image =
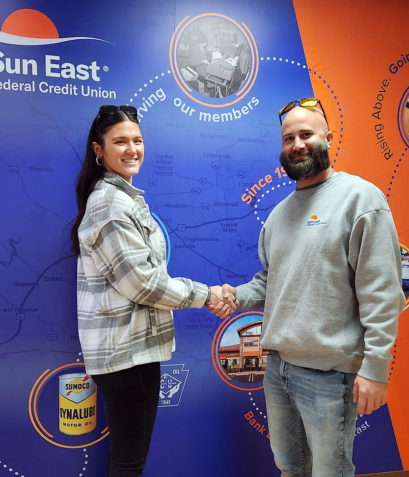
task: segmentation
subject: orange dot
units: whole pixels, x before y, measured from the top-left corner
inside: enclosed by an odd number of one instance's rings
[[[311,216],[311,218],[312,219],[316,220],[318,218],[316,217],[318,216],[315,215]]]
[[[46,39],[53,38],[59,38],[59,33],[53,22],[45,15],[37,10],[29,9],[20,9],[10,14],[5,20],[1,28],[2,32],[18,36],[32,38],[42,38]]]

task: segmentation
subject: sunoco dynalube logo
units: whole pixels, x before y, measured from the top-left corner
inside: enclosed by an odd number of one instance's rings
[[[96,408],[97,400],[97,387],[90,376],[83,373],[75,373],[73,374],[66,374],[59,377],[59,428],[62,433],[73,435],[78,435],[88,433],[95,429],[97,422]]]

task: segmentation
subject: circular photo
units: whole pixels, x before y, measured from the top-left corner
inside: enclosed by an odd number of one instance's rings
[[[409,249],[406,247],[401,245],[401,252],[402,274],[402,287],[405,294],[406,301],[408,304],[409,300]]]
[[[400,134],[406,145],[409,146],[409,86],[405,91],[400,101],[398,112],[398,126]]]
[[[264,375],[267,359],[268,350],[263,350],[260,343],[262,328],[262,322],[257,315],[249,315],[233,322],[225,331],[220,341],[219,354],[220,363],[225,372],[233,379],[241,383],[257,383],[262,382]]]
[[[183,78],[195,91],[204,96],[215,98],[224,98],[237,92],[246,81],[251,65],[251,57],[248,44],[242,31],[233,23],[224,18],[216,16],[207,16],[191,23],[182,34],[177,47],[177,65]]]
[[[404,114],[404,118],[403,116],[404,122],[404,128],[407,135],[409,135],[409,100],[407,100],[405,105]]]

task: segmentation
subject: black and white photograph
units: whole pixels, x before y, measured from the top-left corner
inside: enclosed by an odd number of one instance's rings
[[[183,77],[189,86],[197,92],[205,96],[213,98],[221,98],[229,96],[238,91],[245,82],[250,69],[251,57],[247,40],[240,29],[230,21],[219,17],[207,17],[195,21],[184,30],[179,41],[177,53],[178,59],[178,67]]]

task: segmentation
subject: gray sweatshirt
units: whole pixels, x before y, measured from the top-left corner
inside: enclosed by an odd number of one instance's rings
[[[274,208],[262,229],[259,240],[259,256],[264,269],[255,275],[252,281],[235,289],[242,310],[265,308],[261,344],[263,348],[278,351],[283,360],[298,366],[324,370],[334,369],[342,372],[355,373],[373,381],[387,382],[390,351],[397,334],[398,318],[405,304],[401,281],[401,267],[399,243],[391,213],[384,195],[376,186],[358,177],[342,172],[316,187],[295,191]]]

